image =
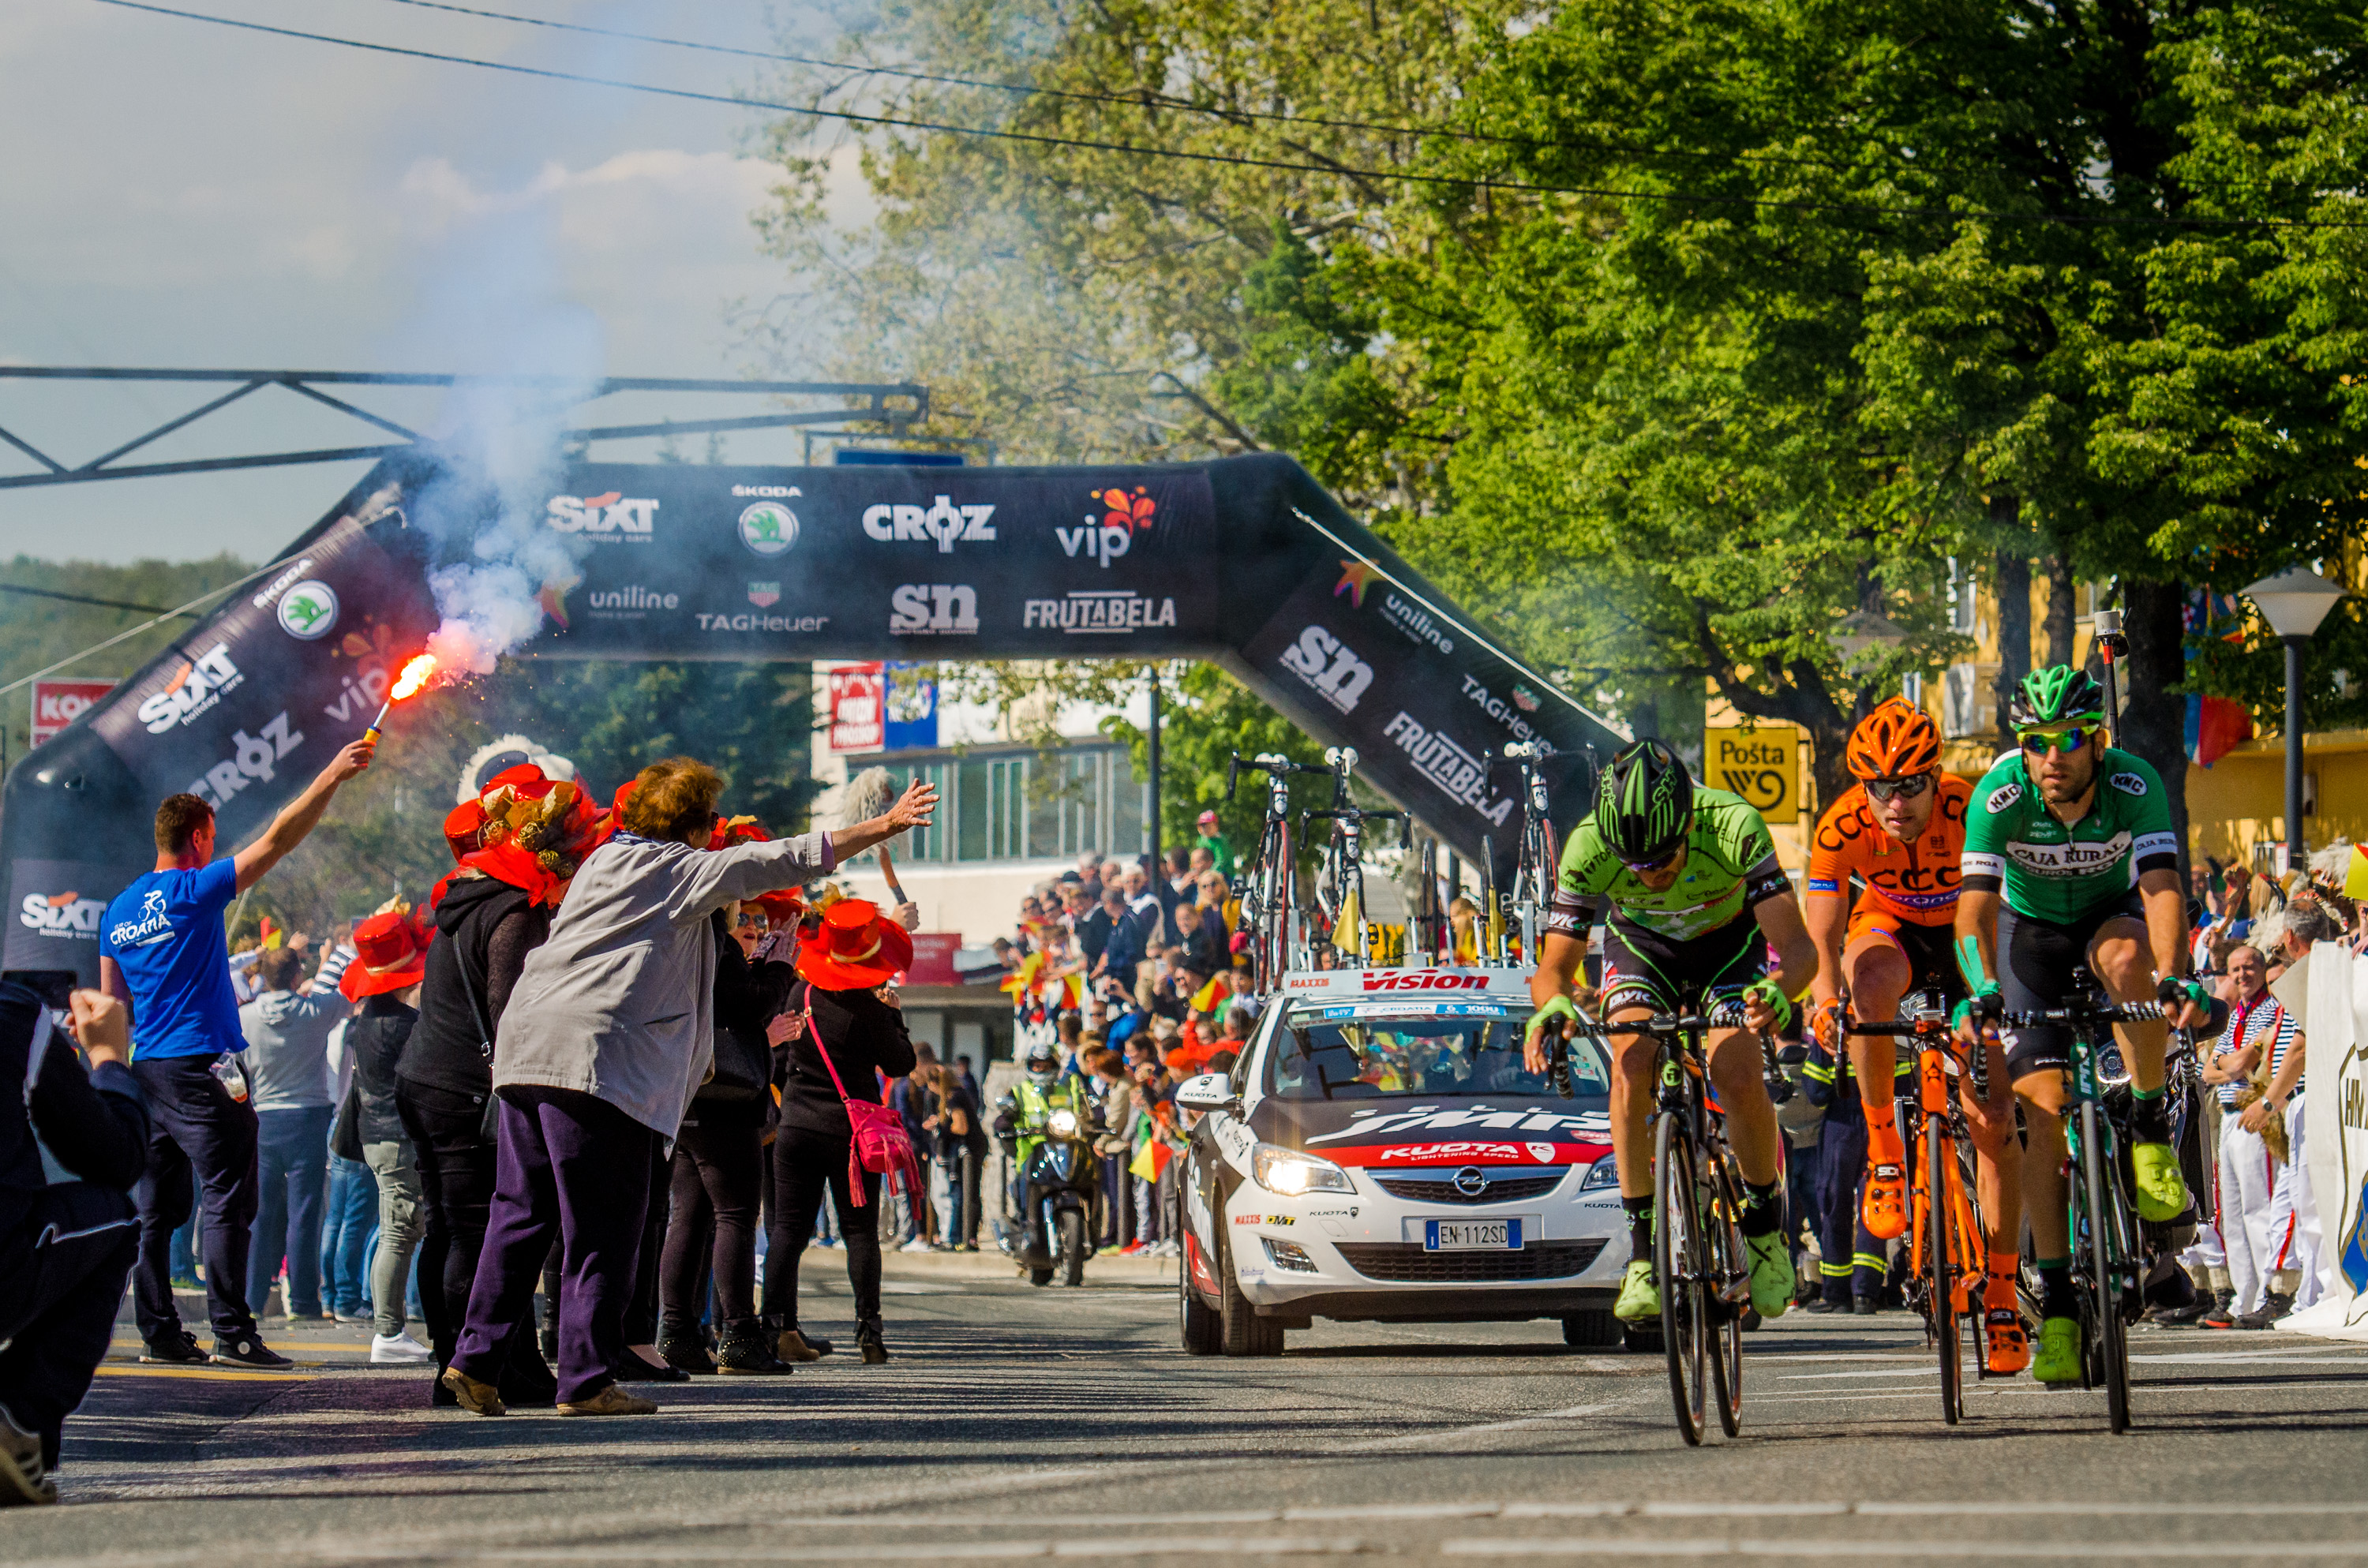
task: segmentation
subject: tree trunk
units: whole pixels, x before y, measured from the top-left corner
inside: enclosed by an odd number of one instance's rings
[[[2131,652],[2123,682],[2127,705],[2115,729],[2116,744],[2152,765],[2163,780],[2182,863],[2182,889],[2189,842],[2189,824],[2185,788],[2188,761],[2185,739],[2186,699],[2166,688],[2184,682],[2183,610],[2187,595],[2184,584],[2123,580],[2125,631]]]
[[[2009,716],[2009,704],[2031,668],[2030,557],[2017,547],[1998,551],[1995,562],[1995,595],[2000,666],[1995,684],[1998,744],[2002,748],[2015,745],[2017,737]],[[1993,518],[2012,526],[2019,513],[2019,502],[2009,496],[1992,503]]]
[[[2073,577],[2068,554],[2057,547],[2041,561],[2047,576],[2048,587],[2044,623],[2047,662],[2051,665],[2069,665],[2076,661],[2077,585]]]

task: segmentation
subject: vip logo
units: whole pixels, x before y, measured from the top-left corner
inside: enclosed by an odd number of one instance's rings
[[[99,901],[82,897],[77,891],[53,895],[28,894],[22,901],[19,918],[22,925],[44,936],[72,938],[97,938],[103,905]]]
[[[939,494],[929,507],[908,505],[874,505],[864,511],[860,521],[868,537],[882,542],[934,540],[940,554],[951,554],[955,542],[995,542],[998,536],[990,520],[996,507],[993,505],[954,505],[949,496]]]
[[[1284,650],[1280,662],[1341,712],[1350,712],[1374,678],[1372,667],[1324,628],[1311,626],[1304,630],[1296,642]]]
[[[549,527],[563,532],[584,534],[609,543],[620,539],[628,542],[648,543],[653,534],[653,516],[661,504],[656,499],[625,498],[620,491],[587,497],[552,496],[547,504],[546,521]]]
[[[328,584],[315,580],[300,583],[288,590],[278,606],[278,619],[283,630],[297,640],[311,642],[327,634],[336,626],[340,607],[338,597]]]
[[[739,515],[737,529],[742,544],[753,553],[767,558],[777,556],[794,547],[800,532],[797,516],[787,506],[768,500],[749,506]],[[798,496],[802,493],[793,486],[785,491],[787,496]]]
[[[1099,512],[1087,514],[1077,528],[1054,528],[1056,537],[1069,559],[1083,557],[1095,560],[1104,569],[1129,552],[1138,533],[1150,528],[1157,508],[1157,502],[1141,486],[1131,493],[1113,487],[1091,495]]]
[[[228,653],[226,643],[219,643],[193,662],[182,665],[164,689],[142,701],[136,714],[151,733],[162,734],[190,722],[219,702],[221,696],[243,684],[244,676]]]
[[[976,591],[969,585],[903,585],[893,590],[889,631],[896,635],[974,634],[979,631]]]
[[[768,582],[750,582],[747,585],[746,601],[759,608],[768,608],[780,600],[780,585],[778,581]]]

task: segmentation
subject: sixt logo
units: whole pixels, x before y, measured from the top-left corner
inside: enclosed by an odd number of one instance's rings
[[[1128,553],[1138,532],[1151,527],[1158,503],[1139,486],[1132,494],[1114,486],[1091,497],[1100,510],[1099,515],[1089,512],[1076,528],[1055,527],[1054,533],[1069,559],[1085,555],[1107,570],[1113,561]]]
[[[866,535],[880,542],[935,540],[939,553],[951,553],[955,542],[995,542],[998,537],[990,521],[996,508],[994,505],[954,505],[947,495],[938,495],[932,506],[880,504],[869,507],[861,514],[860,524]]]
[[[260,727],[260,736],[251,736],[242,729],[233,733],[233,756],[209,768],[204,775],[190,783],[187,790],[218,811],[233,796],[254,782],[270,781],[275,776],[277,763],[304,743],[304,733],[290,730],[289,715],[284,710]]]
[[[142,701],[136,714],[151,733],[163,734],[179,726],[186,726],[218,703],[222,696],[242,685],[245,677],[227,652],[227,643],[219,643],[192,662],[182,665],[164,689]]]
[[[653,532],[653,516],[661,504],[657,499],[626,498],[619,492],[586,497],[556,495],[547,503],[546,523],[552,528],[564,532],[589,535],[602,542],[650,543]]]
[[[19,918],[21,925],[46,937],[96,939],[104,905],[99,901],[82,897],[77,891],[53,895],[28,894],[22,901]]]
[[[899,635],[973,634],[979,631],[976,590],[966,585],[904,585],[893,590],[889,632]]]
[[[1460,991],[1483,989],[1486,983],[1486,975],[1438,970],[1417,971],[1367,972],[1362,979],[1362,989],[1367,992]]]
[[[1372,667],[1326,630],[1311,625],[1304,630],[1297,641],[1283,651],[1280,662],[1342,713],[1350,712],[1374,678]]]

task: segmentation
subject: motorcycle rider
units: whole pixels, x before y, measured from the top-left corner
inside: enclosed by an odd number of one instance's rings
[[[1043,1194],[1032,1176],[1032,1163],[1053,1112],[1066,1108],[1076,1117],[1079,1133],[1090,1133],[1096,1120],[1084,1079],[1076,1074],[1062,1075],[1060,1053],[1054,1042],[1040,1040],[1030,1046],[1024,1059],[1025,1079],[997,1098],[994,1130],[1006,1155],[1012,1160],[1027,1228],[1024,1261],[1030,1267],[1050,1267],[1052,1259],[1043,1210]]]

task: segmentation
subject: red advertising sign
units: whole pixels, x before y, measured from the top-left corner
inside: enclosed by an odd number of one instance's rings
[[[870,663],[836,668],[828,673],[828,694],[830,717],[829,744],[834,751],[880,750],[884,744],[885,707],[885,684],[882,664]]]
[[[31,744],[39,744],[51,738],[114,688],[116,682],[103,679],[58,679],[37,680],[32,687]]]
[[[913,933],[913,959],[905,977],[907,983],[922,985],[954,985],[960,983],[954,965],[954,957],[962,943],[960,933]]]

